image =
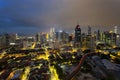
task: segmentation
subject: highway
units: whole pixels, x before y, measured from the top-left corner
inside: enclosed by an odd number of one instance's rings
[[[31,49],[34,49],[36,45],[36,43],[35,41],[31,47]]]
[[[7,76],[7,80],[11,80],[12,78],[15,74],[14,75],[15,71],[12,71],[8,77]]]
[[[80,71],[81,66],[85,60],[87,56],[91,55],[93,53],[87,53],[89,54],[84,54],[81,59],[79,63],[72,73],[65,78],[64,80],[71,80],[73,77],[74,76]]]

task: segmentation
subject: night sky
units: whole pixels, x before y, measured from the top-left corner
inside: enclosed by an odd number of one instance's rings
[[[78,23],[80,24],[84,32],[87,27],[85,26],[91,25],[94,30],[100,29],[101,30],[109,30],[114,28],[112,27],[116,25],[119,26],[120,24],[120,0],[0,0],[0,32],[13,32],[24,33],[28,32],[29,33],[43,31],[50,31],[48,30],[52,27],[54,27],[57,29],[63,29],[67,31],[73,31],[73,30]],[[98,27],[95,27],[96,26]]]

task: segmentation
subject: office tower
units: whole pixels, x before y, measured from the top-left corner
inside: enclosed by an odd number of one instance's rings
[[[97,39],[98,41],[102,39],[101,38],[100,30],[98,30],[97,33]]]
[[[86,33],[83,33],[81,34],[82,38],[81,43],[82,41],[82,47],[85,48],[86,48],[86,42],[87,44],[86,37],[87,36]]]
[[[6,47],[6,40],[5,36],[1,35],[0,38],[0,48]]]
[[[114,26],[114,33],[118,34],[117,33],[118,31],[118,27],[116,26]]]
[[[40,34],[38,32],[35,37],[36,37],[36,41],[39,42],[40,40]]]
[[[88,35],[91,35],[91,28],[92,27],[88,26]]]
[[[6,44],[5,46],[9,46],[10,42],[10,35],[6,33],[4,36],[5,36],[5,40]]]
[[[68,41],[69,35],[68,33],[63,30],[59,30],[61,31],[55,33],[55,36],[56,40],[65,42]]]
[[[67,32],[63,31],[61,34],[61,38],[63,42],[69,41],[68,40],[69,34]]]
[[[105,33],[104,31],[104,41],[105,43],[113,46],[114,45],[116,45],[116,34],[115,33],[106,31]]]
[[[53,26],[50,30],[50,41],[55,41],[55,28]]]
[[[47,42],[48,38],[47,40],[47,34],[43,32],[41,33],[40,34],[40,42],[43,43]]]
[[[120,34],[117,34],[116,37],[116,46],[120,47]]]
[[[82,45],[81,40],[81,30],[80,25],[77,25],[75,29],[75,42],[74,46],[77,48],[83,47],[80,45]]]
[[[75,29],[75,42],[81,42],[81,30],[80,25],[77,25]]]

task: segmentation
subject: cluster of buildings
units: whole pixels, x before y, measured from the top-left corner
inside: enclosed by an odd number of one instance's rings
[[[48,80],[54,78],[58,79],[58,77],[61,79],[65,78],[69,74],[73,73],[72,72],[75,68],[76,64],[78,64],[80,59],[88,52],[85,52],[87,49],[94,52],[97,52],[98,54],[90,56],[87,56],[90,58],[86,58],[85,63],[81,68],[81,71],[79,76],[73,76],[77,79],[81,79],[81,72],[84,72],[83,76],[85,75],[89,75],[85,74],[87,70],[87,72],[92,72],[98,75],[94,75],[101,79],[101,76],[106,79],[108,77],[107,73],[112,73],[109,75],[114,75],[118,74],[120,70],[117,64],[119,61],[119,50],[118,50],[112,47],[120,47],[120,34],[118,34],[118,28],[116,25],[113,30],[109,31],[100,31],[100,30],[92,32],[92,27],[88,25],[88,29],[87,33],[83,32],[82,33],[82,29],[80,25],[76,25],[75,30],[74,28],[74,33],[69,33],[63,30],[57,31],[53,28],[50,29],[50,33],[43,33],[45,32],[38,33],[33,36],[29,35],[30,36],[22,36],[15,34],[8,34],[0,35],[0,49],[6,47],[13,46],[15,46],[15,49],[19,48],[17,49],[19,50],[7,51],[9,49],[1,50],[0,61],[1,65],[0,68],[1,72],[0,79],[8,79],[21,80],[19,79],[26,80],[43,79]],[[104,50],[100,49],[96,50],[96,49],[98,45],[101,45],[106,47],[105,48]],[[110,47],[113,49],[106,49],[109,48],[105,46],[111,46]],[[120,78],[115,76],[116,80]],[[110,61],[115,62],[115,64],[111,63]],[[9,48],[11,49],[12,48],[14,47]],[[101,53],[101,54],[98,53],[102,52]],[[102,67],[105,66],[107,67]],[[91,73],[89,74],[92,75]],[[13,74],[12,76],[10,75]]]
[[[0,47],[4,47],[14,44],[14,43],[17,38],[17,34],[6,34],[8,33],[5,34],[0,36]]]
[[[11,46],[18,46],[15,48],[19,47],[17,48],[24,48],[28,47],[34,42],[34,38],[33,37],[19,36],[16,34],[11,34],[5,33],[7,34],[0,35],[0,48],[5,48]]]
[[[50,42],[56,42],[54,41],[64,42],[68,41],[69,37],[69,33],[66,32],[62,30],[58,31],[55,31],[54,27],[53,29],[52,27],[49,34],[47,33],[37,33],[36,36],[36,41],[39,42],[43,43],[47,41]]]
[[[19,36],[16,34],[5,34],[0,36],[0,46],[1,48],[4,47],[11,45],[19,45],[20,48],[24,48],[29,47],[34,41],[35,43],[35,41],[40,43],[41,44],[48,43],[48,45],[49,45],[55,48],[55,47],[58,48],[61,46],[59,45],[67,44],[71,45],[77,48],[88,48],[92,50],[95,49],[96,45],[100,43],[109,45],[114,46],[120,46],[120,34],[118,34],[118,27],[116,26],[115,25],[114,30],[109,31],[105,31],[103,32],[99,30],[97,31],[92,32],[92,30],[91,26],[88,26],[88,30],[87,33],[82,32],[81,26],[79,25],[78,24],[75,28],[74,33],[69,33],[63,30],[56,31],[55,28],[51,28],[50,31],[50,33],[43,33],[45,32],[38,33],[34,36]]]
[[[95,49],[96,47],[96,45],[101,44],[108,45],[112,47],[115,46],[120,46],[120,34],[117,33],[118,29],[118,28],[119,27],[115,26],[113,31],[107,31],[101,32],[100,30],[96,31],[93,33],[91,32],[91,28],[92,27],[88,26],[88,33],[81,33],[81,29],[79,25],[77,25],[75,29],[75,39],[74,37],[75,41],[74,39],[75,45],[75,46],[84,48]]]

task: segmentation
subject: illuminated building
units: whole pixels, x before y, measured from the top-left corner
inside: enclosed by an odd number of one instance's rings
[[[40,42],[43,43],[47,42],[47,40],[48,40],[46,36],[48,35],[44,33],[41,33],[40,36]]]
[[[40,40],[40,34],[38,32],[35,37],[36,37],[36,41],[39,42]]]
[[[91,40],[92,36],[91,35],[87,35],[86,38],[86,44],[87,48],[91,48]]]
[[[9,34],[6,34],[4,35],[5,37],[6,46],[9,46],[10,41],[10,37]]]
[[[66,32],[61,30],[58,32],[56,32],[55,36],[56,40],[64,42],[68,41],[69,37],[69,34]]]
[[[88,35],[91,35],[91,28],[92,27],[88,26]]]
[[[77,25],[75,29],[75,42],[81,42],[81,30],[80,25]]]
[[[116,37],[116,46],[120,47],[120,34],[117,34]]]
[[[61,34],[61,38],[63,42],[64,42],[68,41],[69,35],[67,32],[63,31]]]
[[[75,47],[80,47],[81,45],[81,30],[80,25],[77,25],[75,29]]]
[[[15,34],[6,34],[8,33],[5,34],[0,36],[0,47],[7,47],[11,45],[15,44],[17,37],[17,35]]]
[[[41,32],[43,33],[37,33],[36,36],[36,41],[39,42],[43,43],[47,41],[49,41],[49,35],[45,33]]]
[[[81,39],[82,43],[82,47],[86,48],[87,47],[87,43],[86,39],[87,37],[85,36],[88,36],[84,33],[82,33],[82,41]]]
[[[53,41],[55,41],[55,28],[53,26],[50,30],[50,39],[51,43]]]
[[[5,38],[6,40],[5,36],[0,36],[0,48],[5,47],[6,43],[6,41]]]
[[[98,41],[101,40],[101,34],[99,29],[97,32],[97,39]]]
[[[68,39],[69,42],[73,41],[73,36],[71,35],[69,35],[69,41]]]
[[[116,34],[110,31],[109,32],[107,31],[105,32],[104,33],[104,42],[107,44],[112,45],[116,45]]]
[[[118,34],[117,33],[118,31],[118,27],[116,25],[114,28],[114,33]]]

